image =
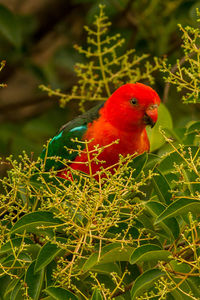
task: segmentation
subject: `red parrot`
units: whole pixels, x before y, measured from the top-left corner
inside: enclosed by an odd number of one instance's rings
[[[149,150],[150,146],[146,130],[146,125],[152,126],[156,123],[158,115],[158,107],[160,103],[160,99],[157,93],[149,86],[139,83],[133,84],[129,83],[120,87],[110,96],[106,102],[95,110],[93,109],[62,127],[58,135],[52,139],[47,150],[43,150],[42,158],[46,157],[46,168],[48,171],[53,165],[55,169],[62,169],[58,172],[58,176],[68,179],[70,175],[67,175],[68,170],[64,169],[63,165],[52,160],[52,156],[59,156],[70,159],[71,163],[69,167],[93,175],[103,166],[104,168],[111,167],[109,170],[114,173],[112,166],[119,161],[119,155],[127,156],[126,155],[135,153],[139,154]],[[80,140],[92,140],[88,145],[89,151],[92,151],[96,145],[103,146],[113,143],[111,146],[105,148],[97,158],[105,163],[98,164],[94,161],[91,162],[91,167],[84,163],[88,161],[87,151],[82,151],[81,155],[77,155],[77,152],[68,153],[64,147],[77,149],[77,145],[71,139],[76,137]],[[117,144],[112,142],[119,140]],[[81,144],[82,150],[85,145]]]

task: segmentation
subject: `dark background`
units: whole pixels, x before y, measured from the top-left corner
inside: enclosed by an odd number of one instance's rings
[[[184,55],[181,46],[181,34],[177,26],[178,22],[184,26],[189,25],[194,27],[198,26],[196,19],[196,8],[200,6],[200,1],[172,0],[137,0],[133,1],[123,0],[98,1],[86,0],[0,0],[0,60],[6,60],[6,65],[0,73],[0,83],[6,83],[8,87],[0,89],[0,157],[5,157],[12,154],[16,157],[24,150],[30,155],[37,158],[46,140],[54,135],[61,125],[79,113],[77,102],[69,102],[64,110],[60,108],[56,98],[49,98],[47,94],[42,91],[37,87],[41,84],[49,85],[53,88],[59,88],[64,92],[70,92],[71,88],[76,81],[76,77],[73,68],[74,63],[83,59],[73,48],[73,44],[85,45],[86,41],[85,24],[90,25],[94,19],[94,15],[98,13],[99,2],[106,5],[106,12],[112,23],[110,34],[120,33],[127,40],[121,51],[136,48],[136,54],[149,53],[151,58],[155,56],[160,57],[166,56],[171,64],[175,64],[177,58],[181,59]],[[168,107],[173,117],[174,126],[182,126],[191,119],[199,119],[199,106],[181,104],[181,95],[176,93],[176,89],[171,86],[168,92],[160,71],[154,73],[155,79],[155,88]],[[5,165],[2,165],[0,172],[5,173]]]

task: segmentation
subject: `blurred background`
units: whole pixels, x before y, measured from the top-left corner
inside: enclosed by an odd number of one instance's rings
[[[112,23],[110,35],[118,32],[127,40],[121,51],[123,52],[134,47],[138,55],[145,53],[150,53],[150,61],[154,56],[161,57],[166,56],[172,65],[176,64],[176,59],[184,56],[181,46],[181,34],[176,24],[189,25],[195,27],[199,26],[196,20],[196,8],[200,6],[200,1],[188,0],[103,0],[99,1],[91,0],[0,0],[0,60],[6,60],[6,65],[0,73],[0,83],[6,83],[8,87],[0,89],[0,158],[12,154],[15,158],[24,150],[35,158],[39,155],[45,142],[56,133],[60,126],[78,114],[78,103],[70,101],[64,109],[60,108],[57,99],[48,96],[37,87],[41,84],[49,85],[53,88],[59,88],[64,92],[70,92],[71,88],[76,82],[76,78],[73,68],[74,63],[85,60],[73,48],[73,44],[86,45],[86,36],[84,25],[90,25],[94,19],[94,15],[98,13],[98,7],[100,3],[106,5],[105,11]],[[192,119],[198,119],[200,112],[199,106],[183,105],[179,95],[173,87],[167,88],[161,74],[158,70],[155,74],[155,88],[171,112],[175,126],[182,126]],[[5,165],[1,165],[0,174],[5,173]]]

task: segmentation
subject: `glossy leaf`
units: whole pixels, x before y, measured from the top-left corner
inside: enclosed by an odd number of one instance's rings
[[[53,275],[54,270],[57,268],[57,264],[55,260],[52,260],[51,263],[48,264],[45,269],[45,278],[46,288],[53,285],[54,284],[54,280],[52,275]]]
[[[184,160],[177,151],[171,151],[170,153],[163,158],[160,162],[158,166],[158,168],[162,173],[164,175],[174,172],[174,162],[176,162],[176,164],[181,164],[186,165],[185,161]],[[195,146],[190,146],[192,156],[194,157],[196,153],[199,153],[199,147]],[[188,159],[190,156],[188,152],[188,146],[184,146],[183,148],[184,154],[184,158]],[[196,157],[198,158],[198,154]]]
[[[175,239],[179,236],[179,232],[180,232],[178,223],[176,219],[174,218],[169,218],[171,219],[167,219],[160,223],[160,225],[163,229],[168,235],[170,238],[170,236],[174,239]],[[159,202],[155,201],[149,201],[144,203],[145,206],[154,218],[157,218],[166,208],[164,205]]]
[[[10,295],[10,300],[14,300],[18,299],[18,296],[20,292],[20,290],[22,287],[22,285],[20,281],[22,279],[18,279],[17,283],[13,289]]]
[[[19,279],[12,279],[7,286],[6,290],[4,294],[4,297],[7,298],[7,297],[12,291],[15,287],[19,281]]]
[[[170,294],[171,296],[172,294],[173,300],[186,300],[184,296],[178,289],[175,289],[171,291]]]
[[[118,262],[112,262],[110,263],[103,263],[95,264],[90,270],[93,272],[97,272],[103,274],[109,274],[109,276],[111,272],[114,272],[120,274],[120,272],[121,272],[118,264],[116,263]]]
[[[198,133],[200,130],[200,121],[193,121],[187,124],[186,136],[187,135],[189,135],[195,133],[193,134],[198,134]]]
[[[29,213],[23,216],[22,217],[22,218],[18,220],[12,228],[11,231],[12,234],[15,233],[23,232],[25,230],[32,232],[36,230],[37,232],[37,227],[44,225],[46,226],[51,225],[57,225],[62,224],[62,221],[54,217],[53,213],[46,211],[39,211],[35,212]]]
[[[136,296],[142,295],[143,292],[154,286],[154,282],[162,276],[166,275],[165,274],[164,272],[158,269],[151,269],[141,274],[135,281],[131,290],[131,299],[134,300],[136,299]]]
[[[87,260],[83,266],[82,269],[83,272],[87,271],[95,266],[96,264],[101,263],[105,263],[119,261],[128,261],[129,259],[129,257],[133,249],[132,247],[127,246],[122,249],[121,244],[119,243],[113,243],[103,247],[100,254],[97,252],[91,255]]]
[[[196,277],[190,277],[186,279],[187,283],[195,296],[199,298],[200,298],[200,288],[199,290],[200,282],[200,278]]]
[[[96,288],[93,293],[91,299],[92,300],[103,300],[103,298],[99,289],[97,288]]]
[[[63,288],[57,287],[51,286],[53,287],[49,287],[43,291],[45,292],[53,298],[53,299],[58,300],[68,299],[69,300],[78,300],[78,298],[71,292]]]
[[[6,293],[6,291],[11,279],[10,276],[6,275],[4,275],[0,277],[0,284],[1,282],[0,287],[0,297],[1,297],[0,299],[2,299],[4,294]]]
[[[153,231],[154,229],[153,220],[149,214],[148,211],[147,213],[145,209],[140,215],[139,214],[138,221],[140,221],[142,224],[142,228],[149,228],[147,229]]]
[[[33,241],[30,239],[26,238],[22,239],[24,238],[14,238],[12,239],[4,244],[4,245],[1,246],[0,253],[1,254],[8,252],[13,251],[13,248],[19,248],[22,242],[26,244],[27,245],[33,244]]]
[[[191,271],[191,267],[186,263],[181,263],[175,260],[171,260],[170,263],[171,268],[176,272],[187,273],[189,273]]]
[[[145,165],[147,160],[147,153],[145,152],[141,154],[133,158],[133,159],[129,164],[129,166],[133,168],[134,169],[133,173],[133,177],[136,179],[141,172]]]
[[[163,250],[158,246],[154,244],[145,244],[147,245],[143,245],[135,249],[132,253],[130,257],[130,263],[133,264],[140,263],[138,262],[150,261],[154,260],[155,261],[164,260],[162,261],[167,261],[169,260],[170,252],[166,250]]]
[[[42,247],[38,244],[31,244],[26,247],[27,252],[31,255],[32,259],[34,260],[36,259],[41,248]]]
[[[196,213],[200,212],[200,201],[196,199],[188,198],[181,198],[175,201],[164,210],[157,218],[155,223],[157,224],[166,219],[174,217],[178,215],[185,214],[189,212],[193,212]]]
[[[11,265],[13,266],[14,265],[19,267],[20,265],[19,261],[15,259],[15,256],[17,255],[12,255],[12,254],[8,256],[2,261],[2,265],[7,266],[11,266]],[[19,259],[24,263],[28,263],[32,261],[31,257],[26,253],[22,252],[18,255],[18,259]]]
[[[172,196],[170,192],[170,187],[168,182],[165,176],[156,168],[155,171],[158,175],[153,177],[152,180],[152,181],[154,185],[155,191],[156,189],[156,194],[161,202],[169,204]]]
[[[155,166],[159,163],[161,159],[160,156],[156,155],[152,153],[148,153],[147,161],[144,167],[144,172],[146,172],[150,170],[154,170]]]
[[[28,287],[28,295],[35,300],[39,299],[40,293],[41,293],[41,289],[43,284],[44,273],[44,269],[42,269],[38,272],[34,272],[35,265],[35,261],[33,261],[30,265],[25,275],[25,281]]]
[[[161,103],[158,109],[158,119],[156,124],[153,129],[147,128],[147,132],[149,137],[150,143],[150,150],[153,151],[154,151],[159,148],[165,143],[165,139],[164,138],[160,132],[159,128],[172,128],[173,124],[171,115],[169,111],[163,103]]]
[[[37,272],[48,265],[59,253],[61,251],[62,251],[58,246],[49,242],[47,242],[40,250],[40,251],[36,260],[35,267],[35,272]]]
[[[102,256],[101,257],[100,261],[102,262],[100,263],[105,263],[119,261],[129,261],[129,258],[131,253],[133,249],[133,247],[128,246],[124,246],[123,250],[121,246],[120,244],[120,246],[110,251],[109,251]]]

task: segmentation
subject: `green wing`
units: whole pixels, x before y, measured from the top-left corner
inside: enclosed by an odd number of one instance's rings
[[[60,130],[57,135],[53,138],[47,146],[47,148],[43,150],[40,157],[41,157],[45,164],[45,171],[49,171],[53,166],[55,170],[59,170],[65,167],[62,162],[57,160],[56,158],[59,158],[59,160],[66,159],[73,161],[77,155],[77,151],[69,151],[65,148],[77,150],[79,145],[83,149],[85,144],[74,142],[73,140],[77,139],[80,141],[87,130],[88,124],[95,120],[99,118],[99,111],[103,104],[101,103],[91,109],[87,112],[79,116],[75,119],[62,126]]]

